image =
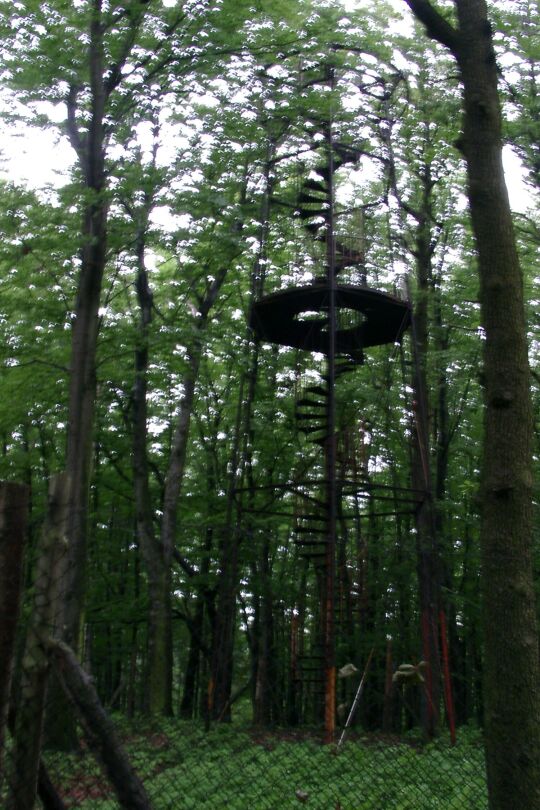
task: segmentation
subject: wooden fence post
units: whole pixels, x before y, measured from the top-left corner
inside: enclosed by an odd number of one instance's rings
[[[8,803],[8,810],[33,810],[36,799],[43,729],[43,720],[49,670],[49,662],[45,648],[46,639],[54,633],[58,618],[58,597],[62,586],[67,558],[67,549],[65,532],[69,491],[67,475],[59,474],[50,479],[47,515],[39,544],[33,584],[34,593],[33,606],[27,634],[23,663],[20,705],[17,711],[14,734],[13,765]]]
[[[0,775],[3,771],[2,764],[4,748],[4,742],[8,710],[15,640],[21,600],[23,559],[26,535],[26,525],[28,509],[28,486],[19,484],[0,482]]]
[[[0,775],[2,771],[5,732],[7,721],[16,632],[21,601],[23,557],[26,534],[26,522],[28,511],[28,487],[22,484],[11,484],[0,481]]]

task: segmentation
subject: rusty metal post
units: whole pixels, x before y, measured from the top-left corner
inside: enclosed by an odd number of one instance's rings
[[[325,726],[325,742],[331,744],[334,740],[336,721],[335,612],[334,608],[335,596],[335,560],[337,509],[336,476],[336,424],[335,401],[336,357],[336,291],[334,215],[334,184],[333,180],[334,166],[332,121],[329,121],[326,131],[328,163],[326,254],[328,295],[328,325],[327,384],[328,388],[327,405],[327,434],[325,447],[327,527],[328,531],[325,566],[325,584],[323,590],[323,619],[325,670],[325,704],[324,708]],[[329,80],[331,91],[334,86],[333,69],[329,70]]]

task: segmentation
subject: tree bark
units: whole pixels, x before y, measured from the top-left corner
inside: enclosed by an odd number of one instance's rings
[[[42,762],[40,762],[38,777],[38,794],[44,809],[45,810],[67,810],[66,806],[54,787],[46,769]]]
[[[260,629],[257,650],[255,693],[254,706],[254,723],[258,725],[267,726],[277,721],[276,700],[278,690],[277,686],[276,655],[274,633],[273,596],[270,554],[270,545],[271,535],[269,529],[263,538],[258,573],[260,580]]]
[[[532,569],[532,416],[523,284],[502,164],[501,115],[497,87],[497,68],[485,0],[456,0],[457,28],[449,24],[427,0],[405,0],[427,29],[429,34],[451,50],[457,61],[463,85],[464,123],[461,145],[467,163],[468,191],[473,229],[478,253],[482,321],[485,332],[484,349],[485,406],[481,500],[481,540],[483,575],[484,685],[486,754],[490,810],[501,810],[512,806],[532,810],[540,805],[540,705],[538,637]]]
[[[242,506],[234,491],[239,479],[236,470],[241,469],[241,477],[251,474],[251,456],[250,439],[259,363],[259,350],[257,344],[251,344],[248,369],[241,374],[230,465],[230,473],[227,491],[226,520],[220,547],[220,574],[216,596],[216,607],[212,637],[212,655],[208,693],[208,718],[230,721],[231,693],[234,657],[234,641],[238,579],[238,557],[240,541],[239,537]],[[257,639],[252,649],[254,677],[254,704],[256,721],[261,720],[261,711],[266,716],[266,708],[262,709],[261,701],[268,705],[268,682],[271,666],[264,656],[269,654],[271,641],[271,590],[268,578],[268,547],[262,550],[266,581],[264,589],[266,627],[263,640]],[[265,191],[261,205],[260,249],[251,274],[251,301],[261,295],[264,287],[270,204],[274,180],[271,175],[272,159],[275,153],[275,143],[269,140],[267,147],[267,159],[265,165]],[[257,622],[261,617],[261,611],[256,610]],[[245,198],[245,185],[241,194]]]

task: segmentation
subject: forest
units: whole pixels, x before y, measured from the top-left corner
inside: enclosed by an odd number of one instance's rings
[[[0,110],[6,135],[41,132],[32,161],[54,164],[51,141],[61,159],[46,184],[13,180],[0,149],[0,806],[10,810],[217,808],[417,809],[532,810],[540,806],[540,682],[537,622],[540,436],[540,3],[536,0],[357,0],[180,0],[0,0]]]

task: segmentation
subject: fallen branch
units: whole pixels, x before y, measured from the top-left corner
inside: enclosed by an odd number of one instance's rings
[[[76,709],[85,731],[85,737],[90,748],[103,764],[121,806],[127,810],[152,810],[150,802],[142,782],[133,769],[111,721],[99,699],[91,677],[84,671],[71,648],[61,641],[49,638],[46,642],[47,651],[61,686]]]

